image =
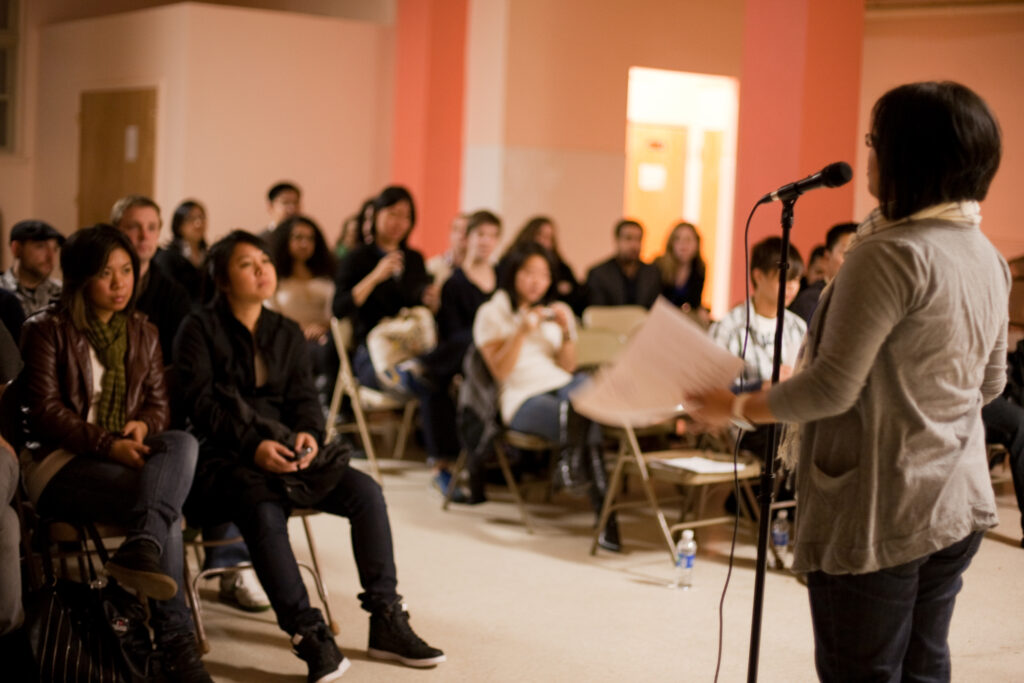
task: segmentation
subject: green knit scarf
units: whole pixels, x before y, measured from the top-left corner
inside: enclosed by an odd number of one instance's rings
[[[125,358],[127,351],[126,315],[122,313],[115,313],[106,325],[93,315],[88,316],[88,326],[85,333],[105,370],[101,383],[102,389],[97,411],[97,424],[108,431],[117,434],[122,434],[126,420],[126,381]]]

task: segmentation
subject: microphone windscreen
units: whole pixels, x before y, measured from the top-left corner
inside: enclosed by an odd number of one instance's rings
[[[845,184],[852,179],[852,170],[849,164],[841,161],[831,164],[823,169],[822,173],[823,183],[825,187],[837,187]]]

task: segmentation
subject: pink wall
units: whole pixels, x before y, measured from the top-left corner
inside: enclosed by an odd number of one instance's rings
[[[399,0],[396,28],[395,101],[392,164],[392,180],[410,189],[417,204],[417,225],[410,242],[429,255],[443,251],[447,246],[449,222],[458,210],[463,158],[463,126],[467,0]]]
[[[859,112],[859,138],[868,130],[871,106],[888,89],[903,83],[925,80],[956,80],[973,89],[986,100],[1000,123],[1003,135],[1003,161],[983,205],[983,230],[1008,259],[1024,254],[1024,238],[1016,199],[1024,185],[1024,89],[1021,78],[1024,73],[1024,10],[1019,6],[938,12],[938,11],[870,12],[865,21],[863,72]],[[858,161],[856,205],[858,216],[863,216],[875,203],[867,192],[862,172],[866,167],[866,149],[861,144],[858,149]]]
[[[743,228],[754,202],[768,191],[817,171],[829,163],[843,159],[852,165],[856,149],[858,86],[861,59],[863,0],[822,3],[811,0],[748,0],[746,8],[740,102],[736,195],[730,302],[743,298],[745,276]],[[841,188],[812,192],[800,198],[794,210],[793,242],[806,260],[812,246],[823,242],[824,233],[834,223],[852,220],[853,183]],[[781,203],[760,207],[751,224],[750,244],[780,232]]]

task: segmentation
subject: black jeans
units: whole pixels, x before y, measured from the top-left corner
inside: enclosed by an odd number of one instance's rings
[[[830,575],[818,570],[807,575],[815,642],[815,662],[821,681],[933,682],[950,681],[951,669],[947,638],[956,596],[962,585],[962,575],[978,549],[984,533],[975,532],[951,546],[905,564],[862,575]]]
[[[370,612],[378,611],[400,600],[396,592],[397,582],[389,520],[381,488],[371,477],[355,469],[347,468],[335,489],[313,506],[317,510],[349,518],[351,528],[351,541],[363,592],[359,596],[363,609]],[[265,502],[248,508],[238,506],[233,520],[240,529],[250,552],[255,571],[269,598],[281,628],[291,636],[323,621],[320,611],[310,606],[308,594],[302,581],[289,538],[287,526],[289,511],[284,505],[274,502]]]
[[[1001,395],[982,408],[982,418],[986,431],[986,437],[989,442],[1002,444],[1008,450],[1013,484],[1021,516],[1021,526],[1024,531],[1024,408]]]

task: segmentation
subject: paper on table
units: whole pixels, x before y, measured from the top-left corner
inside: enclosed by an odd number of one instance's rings
[[[571,401],[576,411],[602,424],[643,426],[663,421],[686,410],[682,403],[684,396],[712,389],[728,387],[741,370],[742,361],[713,342],[703,329],[663,297],[659,297],[643,325],[634,335],[613,364],[598,371],[596,375],[572,394]]]
[[[652,461],[651,466],[667,466],[703,474],[711,474],[730,473],[744,469],[746,465],[742,461],[735,467],[733,462],[714,460],[700,456],[689,456],[662,460]]]

